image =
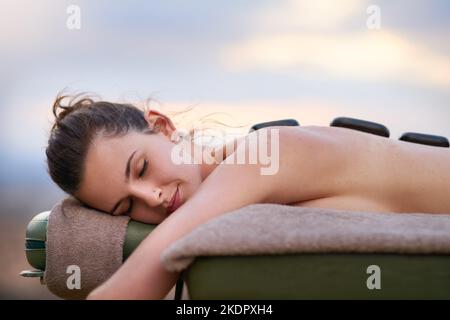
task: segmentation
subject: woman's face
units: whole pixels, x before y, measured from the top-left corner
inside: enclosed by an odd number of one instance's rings
[[[93,208],[116,215],[128,214],[132,219],[146,223],[160,223],[178,207],[193,195],[202,182],[200,166],[195,164],[175,164],[171,159],[171,151],[175,144],[167,136],[162,133],[147,134],[134,132],[130,132],[122,136],[116,137],[105,137],[100,135],[92,142],[87,154],[84,174],[80,188],[76,195],[82,202]],[[174,206],[173,199],[177,199]]]

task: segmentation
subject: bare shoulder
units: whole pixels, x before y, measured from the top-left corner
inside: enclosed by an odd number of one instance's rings
[[[353,140],[334,128],[310,126],[306,127],[274,127],[262,129],[252,135],[266,135],[271,137],[268,141],[267,150],[278,150],[278,170],[271,180],[271,193],[270,202],[279,203],[288,203],[332,196],[341,191],[343,173],[349,166],[352,159],[348,152],[350,143],[356,144]],[[278,144],[275,148],[271,144]],[[250,134],[247,139],[252,139]]]

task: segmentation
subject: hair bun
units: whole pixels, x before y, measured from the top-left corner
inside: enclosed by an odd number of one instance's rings
[[[70,114],[77,110],[88,107],[94,104],[94,100],[89,96],[84,93],[81,93],[76,95],[70,96],[71,95],[58,94],[53,104],[52,110],[55,118],[55,122],[53,128],[57,127],[62,120]],[[69,99],[68,103],[64,103],[65,99]]]

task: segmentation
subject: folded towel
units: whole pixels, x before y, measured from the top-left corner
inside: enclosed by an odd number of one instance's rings
[[[450,215],[444,214],[414,213],[373,213],[300,207],[272,204],[254,204],[226,214],[207,222],[173,243],[162,253],[161,260],[168,271],[180,271],[188,267],[197,256],[218,256],[305,253],[344,252],[375,253],[424,254],[450,254]]]
[[[50,291],[56,295],[68,299],[83,299],[97,286],[107,279],[121,266],[123,259],[123,246],[129,217],[125,216],[114,217],[86,207],[73,197],[69,197],[54,206],[50,214],[47,229],[46,254],[46,268],[44,278]],[[80,286],[78,289],[76,277],[80,276]]]

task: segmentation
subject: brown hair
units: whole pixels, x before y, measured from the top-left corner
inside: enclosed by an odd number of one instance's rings
[[[79,189],[84,170],[87,151],[93,140],[100,134],[113,137],[123,135],[130,131],[142,132],[146,134],[153,133],[144,117],[144,111],[130,104],[113,103],[104,101],[98,101],[92,96],[82,93],[72,96],[58,94],[52,108],[55,121],[51,129],[46,152],[48,172],[52,180],[65,192],[73,196]],[[65,99],[69,99],[67,104],[62,103]]]

